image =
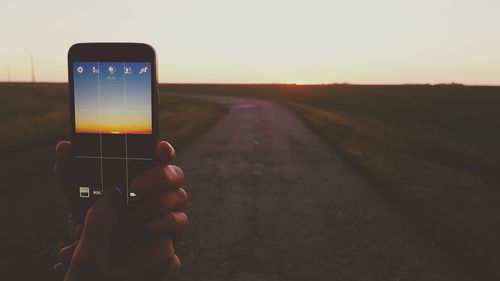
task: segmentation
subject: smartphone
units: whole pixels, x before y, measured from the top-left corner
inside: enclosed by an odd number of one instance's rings
[[[136,194],[130,190],[130,184],[133,178],[156,165],[156,146],[158,139],[157,72],[155,51],[150,45],[139,43],[77,43],[70,48],[68,54],[68,67],[70,96],[71,134],[75,188],[75,196],[92,203],[109,188],[114,188],[120,191],[126,204],[136,200]]]

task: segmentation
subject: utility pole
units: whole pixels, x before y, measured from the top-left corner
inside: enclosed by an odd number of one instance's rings
[[[35,76],[35,72],[34,63],[33,56],[31,53],[31,69],[32,83],[35,83],[36,81]]]

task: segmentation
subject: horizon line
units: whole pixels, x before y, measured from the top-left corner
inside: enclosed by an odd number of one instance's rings
[[[276,85],[299,86],[467,86],[474,87],[472,86],[487,87],[500,87],[500,84],[470,84],[455,82],[424,83],[393,83],[395,84],[387,83],[365,83],[367,84],[359,83],[338,82],[320,83],[284,83],[280,82],[254,83],[245,83],[231,82],[227,83],[219,82],[159,82],[158,85],[228,85]],[[0,84],[68,84],[68,81],[36,81],[36,82],[25,80],[20,80],[16,81],[0,81]]]

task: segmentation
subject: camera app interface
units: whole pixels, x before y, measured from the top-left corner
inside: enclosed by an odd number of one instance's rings
[[[74,125],[75,131],[72,147],[77,169],[76,174],[79,190],[79,197],[84,198],[92,198],[100,196],[105,188],[118,188],[125,196],[127,203],[136,195],[129,191],[129,184],[134,177],[153,166],[154,142],[152,131],[151,69],[150,63],[127,62],[73,62],[74,101],[75,115]]]

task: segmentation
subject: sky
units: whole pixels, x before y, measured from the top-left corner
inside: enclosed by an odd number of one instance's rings
[[[146,42],[156,49],[159,66],[159,81],[165,83],[286,83],[309,84],[335,83],[386,84],[419,83],[457,83],[491,85],[500,85],[500,1],[496,0],[348,0],[254,0],[248,1],[230,0],[98,1],[94,0],[76,1],[2,1],[0,12],[0,81],[10,79],[14,81],[30,81],[30,54],[34,59],[36,79],[40,81],[67,81],[66,53],[71,45],[78,42]]]

